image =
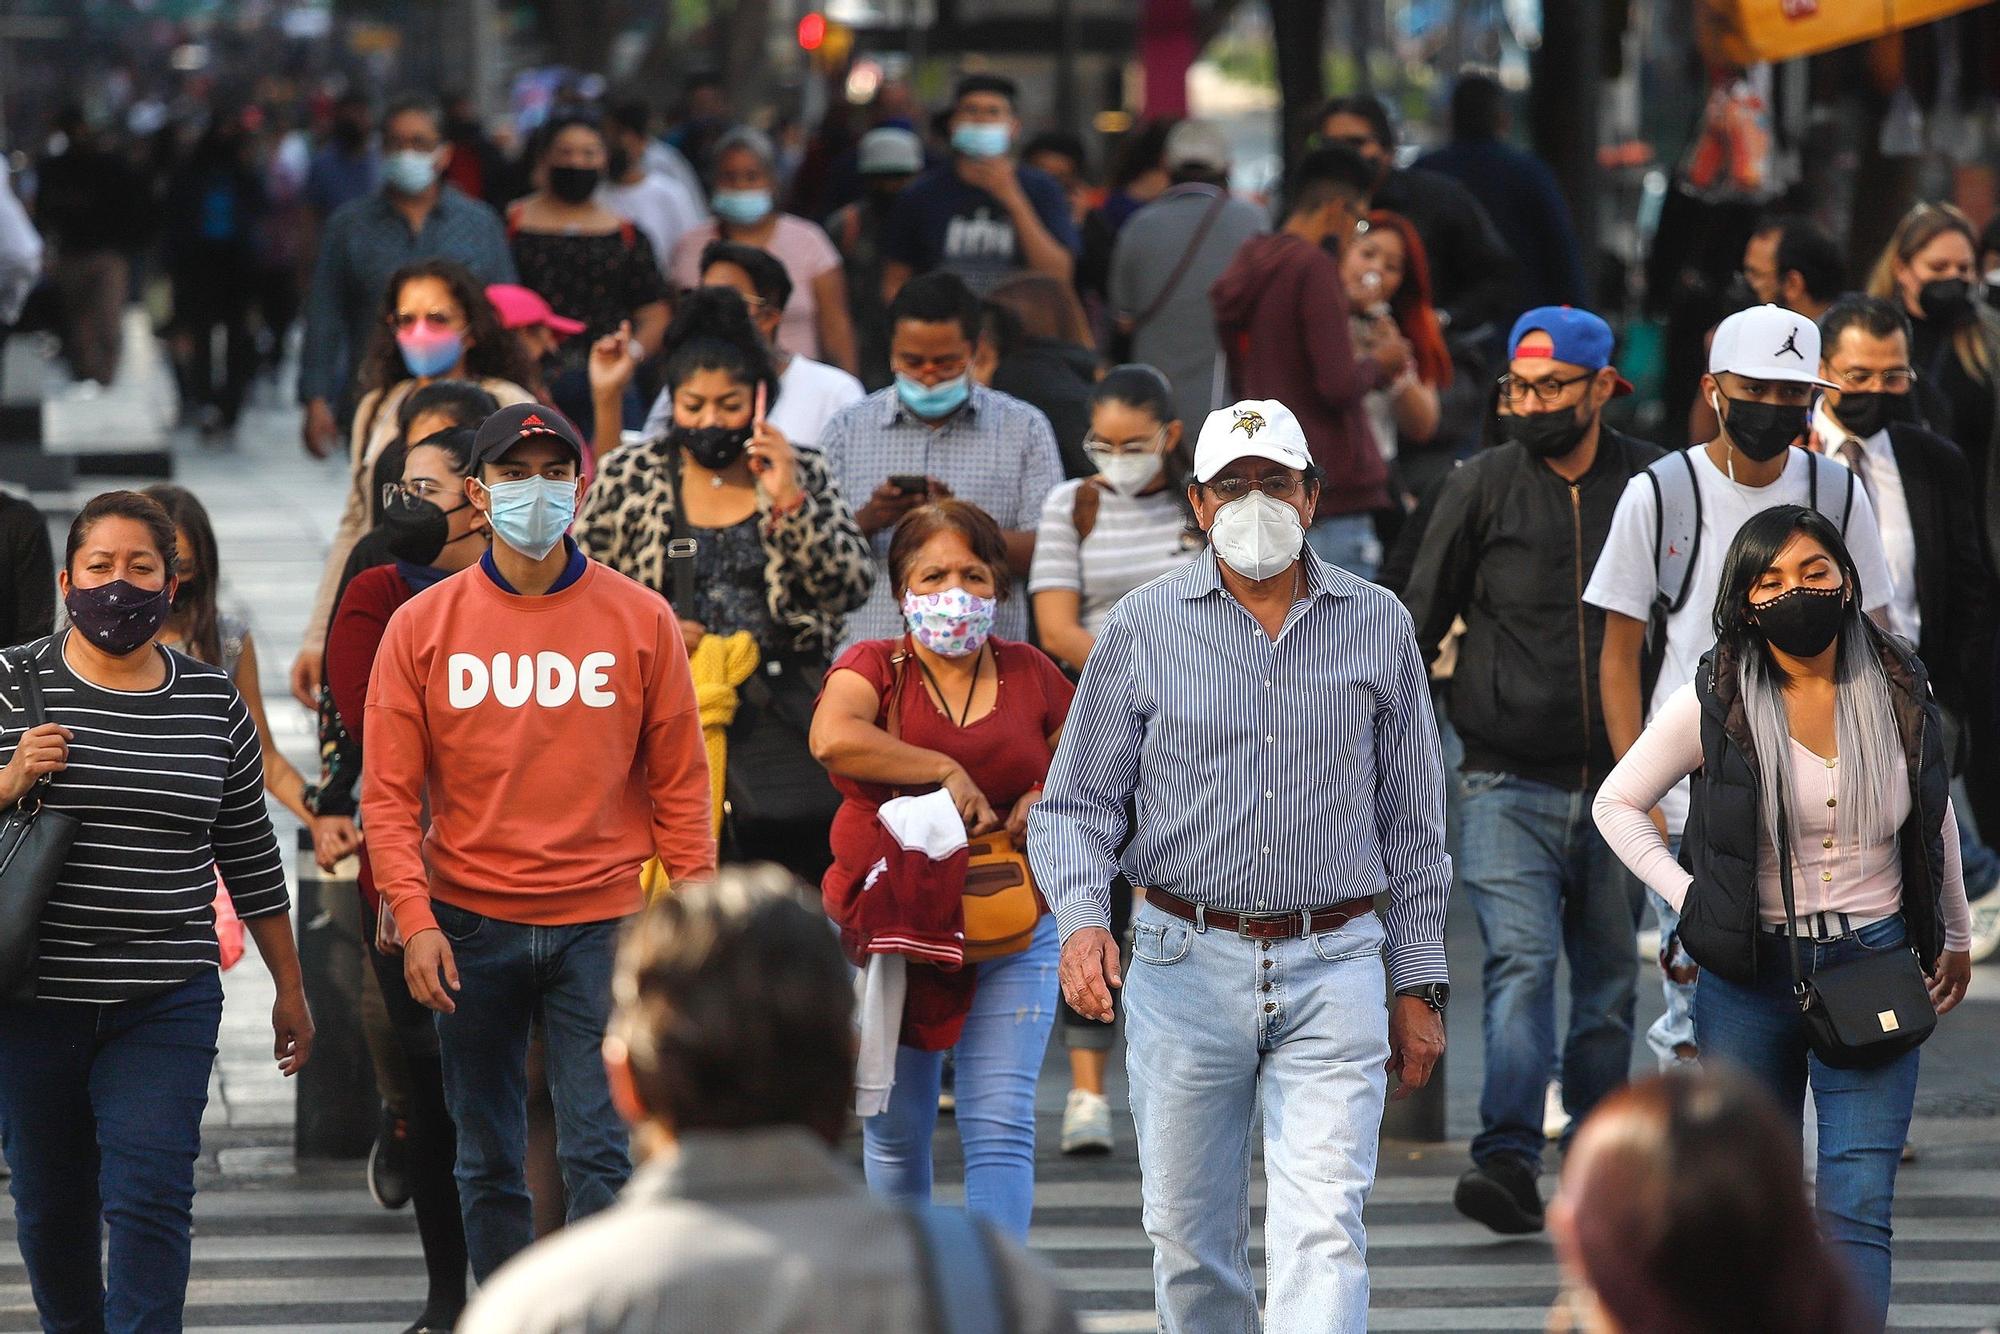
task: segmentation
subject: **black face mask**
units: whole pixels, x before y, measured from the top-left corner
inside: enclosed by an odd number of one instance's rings
[[[1796,658],[1812,658],[1825,651],[1838,636],[1845,614],[1844,588],[1816,589],[1802,587],[1791,590],[1766,603],[1752,605],[1753,620],[1771,646]]]
[[[562,166],[551,166],[547,172],[549,189],[559,200],[572,205],[581,204],[589,200],[597,188],[602,174],[597,169]]]
[[[1722,420],[1730,442],[1747,457],[1757,462],[1765,462],[1780,456],[1808,427],[1809,407],[1765,403],[1723,397],[1728,409]]]
[[[1838,407],[1832,411],[1838,422],[1855,436],[1865,440],[1893,423],[1909,421],[1909,393],[1893,394],[1879,391],[1865,392],[1846,391],[1841,394]]]
[[[1935,323],[1944,328],[1955,329],[1974,318],[1975,310],[1970,285],[1966,280],[1953,278],[1934,280],[1923,284],[1919,292],[1919,306],[1926,321]]]
[[[378,524],[389,550],[396,558],[417,566],[431,566],[453,540],[449,533],[449,513],[465,508],[463,504],[448,512],[429,500],[411,499],[384,510]]]
[[[1552,459],[1564,456],[1575,450],[1589,430],[1593,419],[1585,417],[1582,403],[1571,410],[1528,414],[1511,414],[1498,417],[1500,433],[1505,440],[1519,444],[1537,459]]]
[[[748,445],[752,433],[749,427],[730,428],[718,426],[691,428],[676,425],[670,428],[667,438],[669,444],[685,451],[696,462],[710,471],[719,471],[729,466],[742,456]]]
[[[144,590],[123,579],[87,589],[72,585],[64,601],[74,627],[100,649],[119,658],[130,654],[149,643],[166,619],[169,609],[168,591],[164,585],[156,590]]]

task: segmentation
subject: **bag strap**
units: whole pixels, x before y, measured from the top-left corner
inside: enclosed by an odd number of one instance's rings
[[[1080,544],[1090,536],[1097,520],[1101,504],[1102,492],[1086,478],[1079,486],[1073,498],[1071,521]]]
[[[11,653],[0,653],[0,659],[21,682],[21,708],[26,720],[23,734],[47,722],[44,702],[39,682],[39,667],[33,652],[29,650],[18,655]],[[36,792],[46,789],[51,783],[54,774],[43,774],[29,791]],[[29,799],[25,794],[21,800],[25,804]]]
[[[1186,248],[1177,261],[1163,288],[1142,312],[1132,318],[1126,330],[1128,336],[1146,326],[1162,312],[1183,281],[1208,234],[1230,200],[1227,191],[1217,188],[1217,193],[1202,217]]]
[[[1844,488],[1843,507],[1836,523],[1844,539],[1847,534],[1848,525],[1852,515],[1854,494],[1857,480],[1855,472],[1836,459],[1807,450],[1810,461],[1808,507],[1830,519],[1835,517],[1820,507],[1819,500],[1819,482],[1823,469],[1838,469],[1844,476],[1841,480]]]
[[[668,527],[665,559],[672,590],[669,600],[677,617],[687,619],[691,617],[694,601],[698,540],[693,537],[685,513],[680,474],[681,460],[677,451],[672,451],[664,468],[672,509]]]
[[[1004,1302],[1004,1286],[987,1233],[977,1220],[964,1209],[915,1204],[907,1209],[923,1269],[933,1327],[937,1334],[999,1334],[1013,1326]]]
[[[1803,1003],[1806,991],[1806,985],[1800,961],[1797,939],[1797,922],[1794,899],[1793,872],[1787,803],[1781,800],[1777,803],[1779,824],[1775,835],[1778,847],[1781,894],[1786,913],[1788,957],[1797,995]]]

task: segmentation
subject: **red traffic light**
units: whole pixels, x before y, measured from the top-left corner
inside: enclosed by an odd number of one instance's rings
[[[798,45],[805,51],[814,52],[820,49],[825,39],[827,31],[827,21],[823,13],[817,12],[809,12],[800,19],[797,29]]]

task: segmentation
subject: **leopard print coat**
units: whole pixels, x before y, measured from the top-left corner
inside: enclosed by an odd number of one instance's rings
[[[824,665],[841,638],[845,615],[866,601],[877,570],[867,543],[816,450],[797,448],[797,479],[805,502],[787,514],[775,517],[760,489],[758,498],[765,563],[766,601],[775,623],[790,630],[792,651]],[[679,466],[678,454],[652,441],[624,446],[605,457],[581,508],[572,534],[586,554],[671,598],[667,551],[676,499],[666,469]]]

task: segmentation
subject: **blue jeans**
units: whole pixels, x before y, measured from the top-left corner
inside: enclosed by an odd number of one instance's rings
[[[1676,982],[1656,963],[1660,976],[1665,1007],[1661,1015],[1650,1027],[1647,1034],[1648,1044],[1663,1071],[1678,1062],[1677,1047],[1696,1045],[1694,1012],[1695,982]],[[1692,966],[1692,960],[1678,940],[1679,912],[1649,888],[1645,893],[1658,921],[1663,947],[1671,940],[1670,960],[1674,967]],[[1679,857],[1680,837],[1669,838],[1669,854]]]
[[[544,1019],[548,1071],[556,1118],[558,1153],[568,1198],[568,1219],[574,1221],[608,1207],[631,1174],[628,1130],[612,1104],[601,1051],[609,1016],[614,953],[622,919],[561,926],[532,926],[491,919],[434,899],[433,911],[453,950],[461,982],[454,1013],[436,1016],[446,1103],[457,1130],[456,1178],[470,1264],[480,1283],[533,1240],[532,1202],[524,1174],[527,1128],[525,1063],[531,1023],[538,1008]]]
[[[1485,947],[1483,964],[1485,1076],[1480,1105],[1482,1129],[1470,1147],[1475,1163],[1513,1156],[1539,1171],[1544,1143],[1544,1091],[1556,1065],[1556,979],[1559,950],[1567,955],[1570,971],[1570,1025],[1560,1053],[1564,1104],[1576,1128],[1602,1098],[1626,1081],[1634,1038],[1637,970],[1633,947],[1641,906],[1638,884],[1609,849],[1591,817],[1592,791],[1573,791],[1503,773],[1471,771],[1462,776],[1460,881],[1476,913]]]
[[[1027,951],[977,964],[977,984],[971,1010],[953,1052],[957,1125],[964,1153],[967,1208],[1022,1243],[1026,1241],[1033,1204],[1036,1085],[1059,1003],[1057,929],[1053,915],[1044,916]],[[885,1198],[928,1202],[933,1185],[932,1146],[944,1052],[898,1048],[894,1085],[886,1112],[863,1120],[865,1176],[871,1188]]]
[[[1333,932],[1281,941],[1258,941],[1181,921],[1148,902],[1135,912],[1133,960],[1125,989],[1128,1074],[1141,1169],[1144,1225],[1154,1245],[1155,1304],[1164,1334],[1257,1330],[1259,1312],[1249,1262],[1251,1139],[1261,1104],[1267,1195],[1266,1224],[1267,1320],[1271,1334],[1366,1330],[1369,1294],[1362,1210],[1374,1180],[1389,1053],[1382,924],[1370,913]]]
[[[1372,581],[1378,572],[1383,555],[1382,546],[1375,533],[1373,519],[1369,513],[1334,516],[1316,521],[1307,530],[1306,540],[1311,549],[1323,560],[1363,579]]]
[[[1816,1204],[1828,1242],[1844,1260],[1874,1329],[1885,1325],[1890,1298],[1892,1204],[1897,1168],[1912,1118],[1920,1055],[1914,1050],[1885,1065],[1866,1070],[1835,1070],[1811,1054],[1792,993],[1792,979],[1781,936],[1762,936],[1756,984],[1743,987],[1704,970],[1696,987],[1695,1024],[1703,1061],[1730,1061],[1766,1087],[1795,1125],[1802,1121],[1805,1091],[1810,1083],[1818,1118]],[[1903,948],[1907,936],[1901,918],[1892,918],[1831,942],[1800,941],[1800,966],[1807,974],[1869,952]]]
[[[10,1167],[19,1244],[43,1328],[51,1334],[179,1332],[190,1267],[195,1168],[222,1006],[220,974],[206,970],[186,983],[109,1005],[50,1002],[0,1005],[0,1135]],[[108,1271],[100,1264],[101,1230],[109,1225]]]

